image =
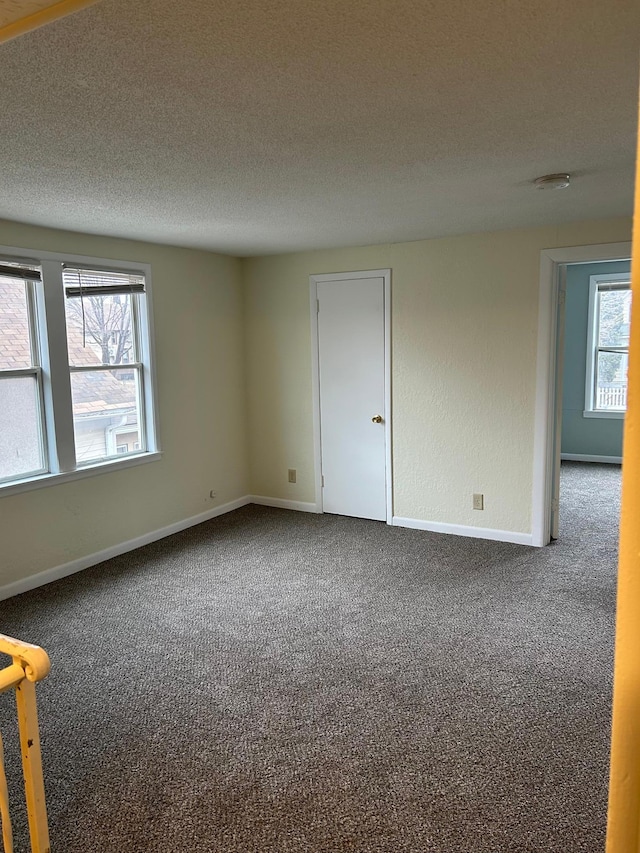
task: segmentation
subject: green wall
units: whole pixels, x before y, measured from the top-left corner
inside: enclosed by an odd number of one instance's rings
[[[622,453],[623,418],[585,418],[583,414],[585,402],[585,383],[588,315],[589,277],[596,274],[630,272],[630,261],[570,265],[567,269],[566,313],[565,326],[563,406],[561,453],[571,454],[620,457]]]

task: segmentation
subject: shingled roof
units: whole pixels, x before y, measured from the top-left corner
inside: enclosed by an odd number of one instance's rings
[[[25,289],[24,283],[19,280],[12,280],[0,277],[0,369],[18,369],[32,366],[29,336],[29,329]]]
[[[32,366],[30,335],[24,282],[0,276],[0,370],[13,370]],[[125,414],[135,410],[135,394],[132,381],[116,378],[124,374],[131,375],[131,370],[99,371],[74,375],[72,380],[74,411],[75,416],[89,416],[93,414]],[[75,366],[102,365],[102,355],[99,347],[87,334],[84,342],[81,326],[71,322],[68,326],[68,345],[70,362]]]

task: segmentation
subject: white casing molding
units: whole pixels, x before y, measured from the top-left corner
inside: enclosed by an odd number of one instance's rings
[[[421,520],[394,516],[392,522],[393,526],[403,527],[439,533],[498,541],[530,546],[534,544],[532,534],[471,526]]]
[[[561,453],[561,459],[567,461],[590,462],[595,463],[620,464],[622,463],[622,457],[614,456],[588,455],[584,454]]]
[[[386,524],[392,524],[393,502],[391,381],[391,268],[326,274],[314,274],[309,277],[312,369],[313,421],[315,484],[315,512],[321,513],[323,509],[322,464],[322,450],[320,420],[320,384],[317,287],[319,283],[327,281],[342,281],[366,278],[382,278],[384,282],[384,335],[385,359],[384,394],[385,450],[386,485]]]
[[[615,260],[628,260],[631,256],[631,244],[626,242],[586,246],[568,247],[542,250],[540,254],[540,270],[538,336],[535,407],[532,506],[532,544],[541,548],[549,543],[551,535],[551,506],[554,462],[556,399],[556,352],[559,276],[560,265]]]

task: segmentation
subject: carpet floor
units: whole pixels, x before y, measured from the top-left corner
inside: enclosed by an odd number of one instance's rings
[[[53,853],[147,853],[151,851],[233,853],[493,853],[594,853],[604,849],[620,476],[617,466],[563,464],[561,539],[544,550],[396,528],[376,522],[250,506],[0,604],[0,631],[42,645],[53,659],[51,676],[37,688]],[[19,853],[26,849],[13,695],[0,695],[0,727],[4,735]]]

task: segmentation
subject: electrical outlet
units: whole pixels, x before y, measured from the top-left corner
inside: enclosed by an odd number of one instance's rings
[[[288,469],[288,482],[291,483],[296,483],[297,481],[297,470],[295,469]]]
[[[473,496],[473,510],[484,510],[484,498],[483,494],[474,493]]]

